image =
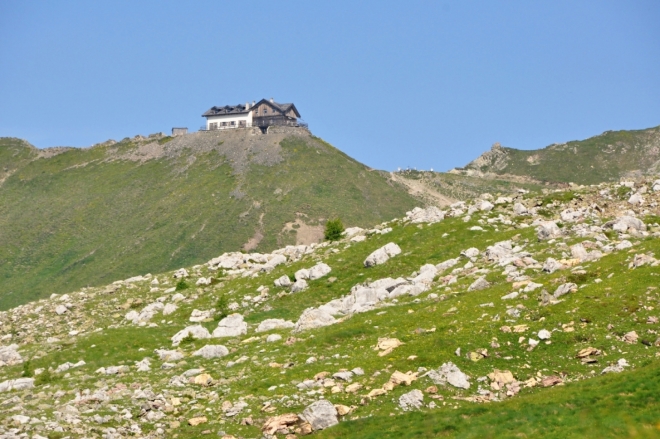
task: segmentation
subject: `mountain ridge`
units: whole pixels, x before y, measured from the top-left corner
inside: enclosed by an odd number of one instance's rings
[[[521,150],[502,146],[498,143],[462,168],[456,168],[449,172],[475,176],[488,175],[504,178],[511,176],[526,177],[537,182],[560,183],[593,184],[625,178],[640,177],[657,173],[660,166],[660,126],[644,129],[632,130],[606,131],[599,135],[583,140],[550,145],[544,148],[531,150]]]

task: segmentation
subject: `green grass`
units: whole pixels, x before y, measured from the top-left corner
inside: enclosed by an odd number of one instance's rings
[[[512,148],[502,148],[506,155],[505,166],[494,166],[487,164],[479,168],[480,171],[529,177],[541,182],[558,183],[595,184],[616,181],[633,171],[647,172],[660,158],[660,150],[656,147],[660,131],[660,126],[643,130],[611,131],[580,141],[570,141],[562,145],[552,145],[542,149],[530,150],[520,150]],[[467,169],[476,168],[477,164],[469,164]]]
[[[359,437],[364,439],[381,438],[434,438],[443,437],[466,438],[508,438],[537,437],[562,439],[591,437],[614,438],[660,438],[660,365],[655,363],[631,372],[594,378],[590,380],[519,397],[498,404],[461,406],[457,409],[448,408],[435,411],[418,412],[395,417],[379,416],[342,423],[317,435],[322,439],[334,439]]]
[[[632,250],[609,253],[597,261],[581,264],[580,271],[562,270],[549,274],[531,268],[524,272],[551,292],[561,283],[572,281],[580,286],[556,305],[539,306],[538,290],[508,302],[500,298],[513,290],[498,266],[488,265],[490,289],[466,292],[474,277],[464,276],[446,288],[436,281],[431,290],[415,298],[403,296],[375,310],[354,315],[335,325],[299,333],[277,330],[284,340],[267,344],[264,334],[254,333],[255,325],[267,318],[298,319],[303,310],[346,295],[355,284],[387,277],[408,277],[423,264],[443,262],[472,246],[484,251],[487,246],[509,238],[526,248],[541,262],[548,257],[561,258],[561,251],[585,238],[559,239],[565,247],[538,241],[533,227],[520,228],[520,221],[531,221],[529,217],[515,218],[514,225],[490,225],[483,220],[496,217],[508,207],[497,205],[491,213],[473,215],[470,221],[452,217],[432,225],[406,225],[392,221],[392,233],[372,236],[362,243],[339,242],[257,277],[232,277],[201,267],[187,271],[200,273],[185,281],[190,287],[181,291],[186,298],[172,315],[152,318],[153,327],[132,325],[122,318],[139,299],[143,306],[167,295],[162,291],[178,284],[171,271],[157,275],[161,291],[151,291],[151,279],[121,286],[113,294],[96,287],[72,294],[77,308],[61,317],[52,313],[53,301],[40,301],[15,320],[3,318],[0,335],[11,333],[33,369],[55,367],[63,363],[84,360],[86,365],[69,371],[69,377],[53,372],[48,380],[39,381],[35,394],[65,390],[67,402],[83,389],[141,386],[182,399],[179,411],[171,415],[185,425],[165,431],[168,436],[199,437],[209,428],[214,436],[220,428],[238,437],[260,437],[259,428],[270,414],[260,411],[266,401],[276,406],[274,414],[300,413],[311,400],[294,385],[321,372],[335,372],[341,369],[364,368],[365,375],[354,379],[366,387],[356,394],[324,392],[325,399],[356,408],[337,426],[317,434],[320,438],[365,437],[658,437],[658,392],[660,384],[656,326],[645,323],[660,308],[657,267],[643,266],[634,270],[627,269],[633,253],[660,253],[660,239],[641,238]],[[171,369],[162,369],[153,352],[156,348],[172,348],[170,337],[188,325],[192,310],[217,310],[256,294],[261,285],[270,289],[265,304],[239,309],[251,327],[247,335],[236,338],[186,341],[178,347],[186,356]],[[386,395],[369,400],[364,395],[387,382],[392,372],[436,368],[451,360],[472,378],[469,391],[440,386],[437,408],[404,413],[398,406],[398,397],[414,388],[424,391],[432,382],[422,377],[409,387],[397,387]],[[476,380],[496,370],[510,370],[519,381],[546,375],[563,375],[566,385],[554,388],[524,388],[519,395],[500,402],[478,404],[458,399],[475,394],[477,386],[490,387]],[[333,268],[329,276],[309,282],[309,290],[291,295],[273,285],[275,279],[313,265],[322,260]],[[204,368],[217,382],[210,388],[189,385],[184,388],[168,386],[170,378],[192,368]],[[401,246],[403,253],[374,268],[363,267],[365,256],[390,241]],[[206,344],[224,344],[231,352],[226,358],[209,360],[189,355]],[[251,410],[229,420],[218,410],[223,401],[236,401],[243,397]],[[405,343],[383,358],[372,349],[381,337],[395,337]],[[586,346],[604,351],[596,364],[583,364],[575,355]],[[626,373],[600,376],[600,370],[624,357],[632,365]],[[526,341],[542,329],[554,330],[550,341],[528,351]],[[94,373],[99,367],[126,365],[131,369],[125,375],[107,376]],[[138,416],[138,408],[127,394],[111,403]],[[23,365],[0,368],[0,380],[20,377]],[[186,426],[185,420],[200,414],[208,415],[210,422],[195,428]],[[152,371],[138,373],[132,365],[146,357],[152,358]],[[634,329],[645,343],[627,344],[618,338]],[[44,315],[52,324],[35,333],[25,334],[23,329],[40,322]],[[506,308],[520,304],[522,317],[513,322],[507,321]],[[195,285],[196,276],[217,276],[216,283],[201,288]],[[502,332],[502,325],[528,324],[525,333]],[[472,362],[467,353],[487,348],[489,356]],[[573,195],[554,195],[558,201],[586,195],[577,190]],[[553,217],[565,206],[549,203],[548,210]],[[26,409],[38,407],[39,399],[26,398]],[[241,418],[251,415],[255,425],[240,425]],[[200,323],[211,331],[218,325],[216,320]],[[45,343],[46,337],[58,336],[59,342]],[[468,230],[479,223],[487,232]],[[75,337],[67,335],[72,329],[84,331]],[[144,422],[143,431],[148,432],[154,425]],[[228,366],[244,356],[248,361]],[[529,203],[544,197],[537,194]],[[312,355],[318,361],[306,363]]]
[[[0,295],[0,309],[86,286],[103,285],[121,279],[150,272],[160,272],[204,262],[226,251],[237,251],[258,231],[264,236],[255,251],[266,251],[295,243],[295,234],[282,234],[284,224],[302,218],[308,225],[320,224],[327,218],[339,216],[347,226],[367,226],[404,213],[417,203],[404,189],[388,182],[385,175],[369,169],[318,139],[310,137],[292,137],[281,142],[283,161],[273,166],[252,164],[243,173],[236,173],[228,160],[214,152],[191,152],[179,158],[142,161],[110,160],[117,154],[133,152],[139,146],[128,139],[111,146],[103,145],[88,149],[72,149],[52,157],[33,160],[37,150],[16,139],[0,139],[0,159],[6,159],[7,179],[0,186]],[[238,188],[245,196],[232,196]],[[187,162],[194,153],[196,161]]]

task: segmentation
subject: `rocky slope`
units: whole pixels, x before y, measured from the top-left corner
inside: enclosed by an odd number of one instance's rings
[[[334,437],[332,431],[351,431],[351,422],[374,419],[364,437],[386,437],[382,426],[396,419],[400,425],[420,411],[430,419],[462,413],[474,404],[497,403],[547,394],[546,401],[559,396],[550,387],[580,388],[580,382],[602,375],[621,374],[630,379],[656,365],[660,350],[657,278],[658,261],[654,256],[660,249],[660,181],[649,180],[498,197],[487,195],[470,202],[459,202],[445,208],[412,209],[405,216],[368,229],[350,228],[341,242],[289,246],[267,253],[225,253],[204,263],[159,274],[144,274],[96,288],[83,288],[0,312],[0,403],[4,408],[0,430],[2,437],[196,437],[205,433],[226,437],[296,437],[311,433]],[[652,397],[633,413],[614,407],[609,421],[632,419],[660,407]],[[548,427],[545,415],[534,426],[537,435]]]
[[[289,244],[308,244],[322,239],[323,223],[327,218],[341,217],[347,226],[365,226],[402,214],[417,203],[405,187],[393,181],[387,173],[373,170],[357,162],[302,128],[277,128],[264,135],[258,128],[194,133],[172,139],[158,135],[105,142],[89,148],[54,148],[39,150],[18,139],[0,138],[0,309],[83,286],[107,284],[115,279],[150,271],[158,272],[205,261],[219,252],[239,249],[267,251]]]
[[[501,146],[498,142],[491,149],[464,167],[452,171],[468,175],[515,176],[522,177],[539,182],[589,184],[617,181],[622,178],[638,177],[657,173],[660,165],[660,126],[642,130],[607,131],[600,135],[584,140],[551,145],[545,148],[536,150],[520,150]]]

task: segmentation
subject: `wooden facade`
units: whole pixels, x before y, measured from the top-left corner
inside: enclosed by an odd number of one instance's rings
[[[294,105],[295,104],[280,104],[276,103],[272,100],[267,100],[263,99],[250,108],[253,112],[252,123],[253,126],[265,127],[274,125],[279,126],[297,126],[300,115]]]

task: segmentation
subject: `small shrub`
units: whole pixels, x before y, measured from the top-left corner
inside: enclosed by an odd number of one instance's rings
[[[632,191],[632,189],[628,187],[624,186],[621,186],[616,189],[616,194],[617,198],[624,200],[629,198]]]
[[[538,214],[546,218],[549,218],[553,216],[553,212],[551,210],[544,208],[539,208],[537,211]]]
[[[216,303],[217,314],[216,315],[216,319],[219,320],[229,315],[229,311],[228,304],[229,304],[228,299],[225,294],[221,294],[218,298],[217,302]]]
[[[166,143],[174,139],[170,136],[166,136],[158,140],[158,143],[161,145]]]
[[[28,360],[23,363],[23,369],[22,376],[25,377],[33,377],[34,375],[34,369],[32,365],[30,360]]]
[[[175,287],[175,291],[179,291],[184,290],[189,288],[189,286],[184,279],[182,279],[178,281]]]
[[[332,241],[336,241],[340,239],[344,231],[344,227],[342,221],[338,218],[336,219],[327,221],[325,229],[325,240]]]
[[[606,229],[608,230],[604,230],[603,234],[604,233],[608,239],[613,240],[618,239],[618,233],[612,229]]]
[[[62,439],[67,436],[66,435],[64,432],[59,432],[52,431],[47,434],[48,439]]]
[[[196,340],[191,332],[188,332],[188,335],[181,340],[180,343],[181,345],[185,344],[189,344],[194,342]]]
[[[52,374],[48,368],[45,368],[43,372],[35,377],[35,385],[42,385],[51,383],[54,379],[53,375]]]
[[[546,196],[541,200],[543,205],[551,204],[556,201],[562,203],[566,203],[571,201],[576,198],[576,194],[571,191],[567,191],[563,192],[558,192],[550,194]]]

